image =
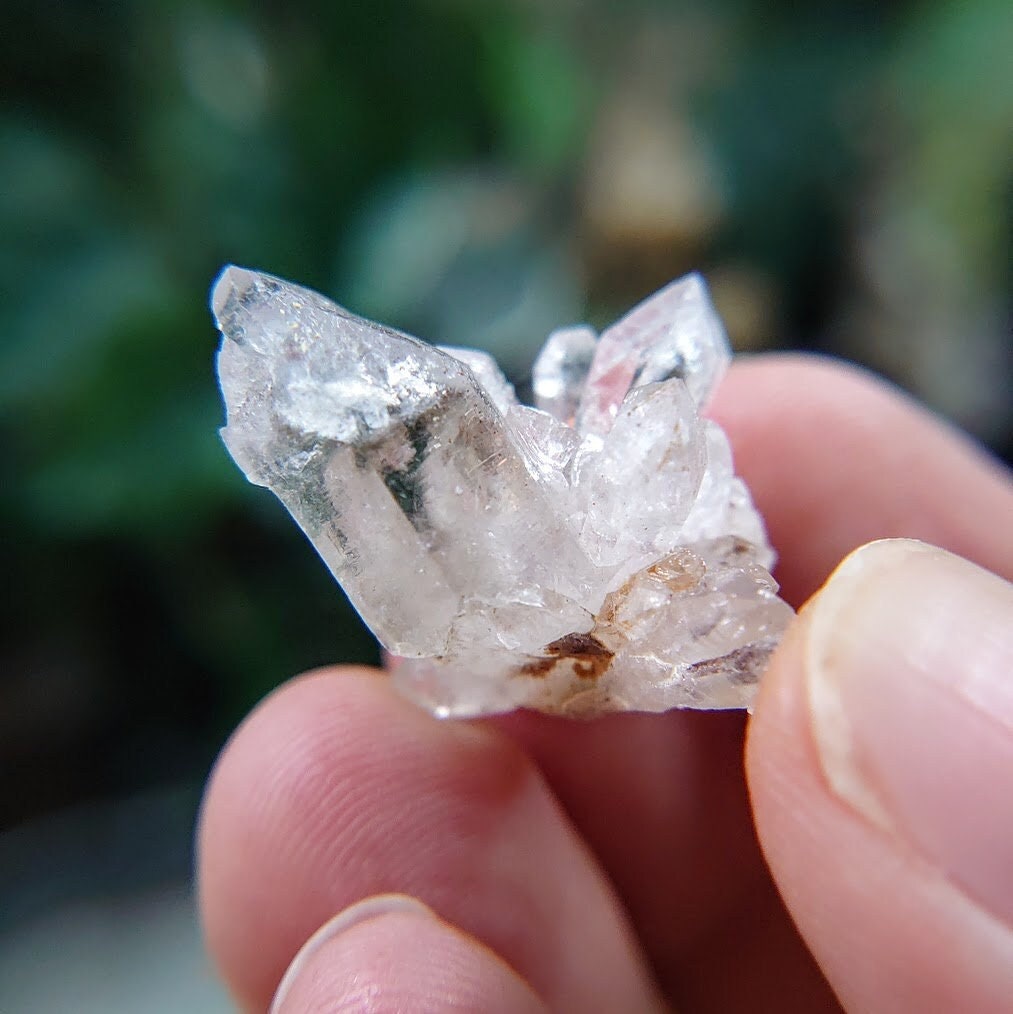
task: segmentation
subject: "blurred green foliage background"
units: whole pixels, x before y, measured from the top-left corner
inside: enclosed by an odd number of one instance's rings
[[[870,364],[1009,456],[1008,269],[1013,108],[1013,14],[1002,0],[877,3],[668,3],[645,0],[418,0],[255,5],[223,0],[45,3],[8,0],[0,17],[0,423],[2,570],[7,591],[0,658],[0,828],[59,807],[202,777],[224,735],[268,688],[309,665],[375,657],[373,644],[309,547],[270,494],[246,484],[216,437],[222,414],[211,368],[216,339],[205,304],[208,287],[223,262],[240,262],[322,289],[350,308],[433,340],[489,347],[519,380],[549,328],[583,318],[601,324],[662,283],[693,267],[705,271],[739,349],[814,348]]]

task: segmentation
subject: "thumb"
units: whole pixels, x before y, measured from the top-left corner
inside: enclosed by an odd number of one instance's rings
[[[750,728],[747,768],[761,846],[791,914],[842,1002],[850,1010],[900,1011],[941,1010],[1008,1011],[1013,991],[1013,586],[958,557],[914,541],[892,540],[869,544],[849,556],[801,614],[771,663]]]
[[[303,946],[283,976],[270,1009],[272,1014],[321,1014],[332,1011],[401,1011],[470,1010],[500,1014],[543,1014],[548,1009],[513,969],[475,939],[450,926],[412,897],[391,894],[371,897],[349,907],[322,926]]]

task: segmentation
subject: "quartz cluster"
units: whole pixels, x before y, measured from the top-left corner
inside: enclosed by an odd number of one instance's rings
[[[746,708],[771,651],[792,615],[769,572],[774,556],[745,484],[735,476],[726,434],[699,412],[730,362],[727,338],[700,275],[670,283],[600,335],[581,325],[552,332],[533,368],[534,407],[523,406],[492,358],[482,351],[432,346],[398,331],[357,317],[316,293],[265,274],[228,266],[216,282],[211,303],[223,337],[217,369],[228,416],[223,441],[251,482],[271,488],[301,526],[378,639],[399,660],[392,677],[407,695],[440,716],[470,716],[526,707],[575,716],[622,710]]]

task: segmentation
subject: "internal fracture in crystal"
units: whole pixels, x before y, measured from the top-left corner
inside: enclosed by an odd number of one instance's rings
[[[700,275],[688,275],[650,297],[599,336],[583,325],[553,331],[534,366],[535,407],[523,406],[491,356],[476,350],[437,347],[358,317],[311,291],[262,273],[228,266],[216,282],[211,303],[223,337],[217,368],[228,419],[221,436],[250,481],[271,488],[294,516],[381,644],[401,659],[392,677],[401,690],[439,716],[470,716],[528,707],[556,713],[590,715],[608,711],[748,707],[767,659],[792,615],[769,572],[774,556],[748,491],[734,473],[728,440],[718,425],[699,414],[730,361],[727,338]]]

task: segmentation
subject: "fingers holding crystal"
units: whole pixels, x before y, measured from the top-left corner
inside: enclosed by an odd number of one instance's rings
[[[507,739],[491,730],[435,721],[392,692],[384,677],[364,671],[334,670],[310,675],[278,691],[251,716],[224,752],[207,792],[200,835],[201,904],[210,947],[237,995],[250,1006],[264,1007],[293,956],[317,928],[354,901],[396,891],[416,897],[442,917],[491,948],[524,977],[553,1009],[653,1009],[654,993],[620,906],[605,879],[575,835],[532,765]]]

